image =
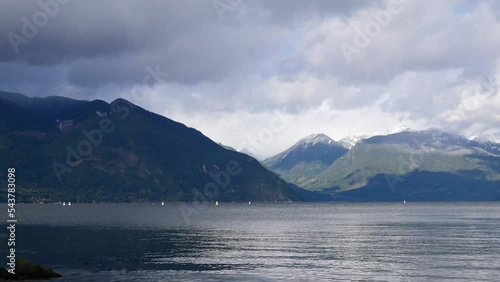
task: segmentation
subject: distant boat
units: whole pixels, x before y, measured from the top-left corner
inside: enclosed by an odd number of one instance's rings
[[[66,206],[66,203],[64,201],[62,205],[65,206]]]
[[[251,201],[249,201],[248,204],[251,205]]]
[[[218,200],[217,202],[216,200],[215,205],[218,206],[219,204]]]
[[[403,201],[404,204],[406,204],[406,201]]]
[[[164,201],[162,201],[161,204],[163,207],[165,205]]]
[[[71,206],[71,202],[68,202],[68,206]]]

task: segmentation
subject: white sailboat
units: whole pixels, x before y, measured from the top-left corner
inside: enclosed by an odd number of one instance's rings
[[[68,202],[68,206],[71,206],[71,202]]]
[[[161,204],[163,207],[165,205],[164,201],[162,201]]]
[[[218,200],[217,202],[216,200],[215,205],[218,206],[219,204]]]
[[[66,202],[62,202],[64,203],[61,205],[66,206]]]

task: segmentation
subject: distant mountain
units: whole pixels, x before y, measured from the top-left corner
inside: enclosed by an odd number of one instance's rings
[[[121,98],[110,104],[103,101],[78,101],[62,97],[30,98],[22,95],[2,92],[0,96],[0,168],[16,167],[18,184],[17,197],[19,202],[56,201],[100,202],[145,201],[292,201],[300,199],[288,184],[247,155],[223,148],[196,130],[164,117],[147,111]],[[5,194],[1,194],[0,199],[5,201]],[[3,180],[2,187],[7,187]]]
[[[58,118],[70,118],[74,113],[69,112],[77,106],[87,104],[87,101],[74,100],[69,98],[56,96],[44,97],[45,98],[37,97],[31,98],[21,94],[5,92],[0,91],[0,101],[4,102],[22,109],[36,117],[40,126],[42,122],[45,127],[48,124],[53,124],[54,120]]]
[[[49,116],[68,109],[77,105],[81,105],[87,103],[87,101],[76,100],[65,97],[56,96],[42,97],[28,97],[22,94],[0,91],[0,100],[7,101],[20,107],[34,114],[39,114],[45,116]]]
[[[472,141],[460,136],[451,134],[434,129],[420,131],[405,131],[384,136],[377,136],[366,139],[358,143],[347,153],[307,182],[301,183],[301,187],[311,190],[324,191],[341,199],[352,200],[394,200],[398,199],[435,200],[492,200],[500,195],[500,147],[497,143]]]
[[[315,134],[306,137],[285,151],[264,161],[263,164],[277,173],[286,180],[299,186],[309,181],[313,177],[334,163],[340,157],[345,154],[348,150],[340,144],[324,134]]]

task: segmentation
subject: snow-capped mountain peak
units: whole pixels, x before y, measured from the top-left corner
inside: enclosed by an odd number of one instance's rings
[[[330,144],[336,142],[328,136],[320,133],[321,134],[313,134],[306,137],[301,140],[296,144],[298,145],[307,144],[314,145],[322,143],[326,144]]]
[[[368,134],[354,134],[356,135],[351,135],[344,138],[339,141],[339,143],[343,146],[348,149],[350,149],[355,146],[355,145],[361,141],[370,137],[372,136]]]
[[[307,166],[311,165],[310,169],[317,169],[317,166],[330,166],[334,161],[347,152],[347,149],[337,142],[325,134],[312,134],[302,139],[289,148],[285,151],[264,161],[264,164],[275,169],[283,169],[287,170],[291,169],[297,165],[302,166]]]

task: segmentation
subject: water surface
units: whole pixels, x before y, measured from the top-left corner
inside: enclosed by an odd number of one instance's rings
[[[54,204],[18,205],[18,255],[49,266],[64,275],[64,281],[217,281],[226,280],[267,281],[296,280],[309,281],[331,280],[430,281],[440,280],[461,281],[493,281],[498,279],[500,272],[500,203],[367,203],[345,204],[334,203],[320,204],[222,204],[218,206],[168,203],[164,206],[147,204],[74,204],[70,207]]]

